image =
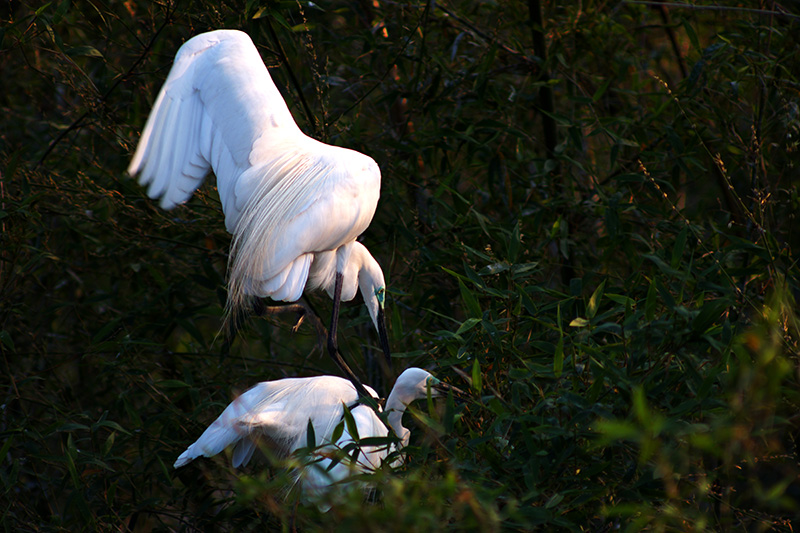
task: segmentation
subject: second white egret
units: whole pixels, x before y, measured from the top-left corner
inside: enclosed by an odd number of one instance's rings
[[[357,402],[358,397],[352,383],[336,376],[319,376],[304,378],[290,378],[260,383],[235,399],[192,445],[178,457],[174,465],[178,468],[201,456],[212,457],[231,445],[235,445],[232,457],[233,467],[246,465],[259,443],[269,446],[278,457],[286,456],[308,445],[310,423],[317,447],[297,475],[306,499],[319,503],[333,487],[346,488],[350,476],[377,469],[395,448],[386,444],[360,444],[361,439],[389,436],[387,427],[372,408]],[[426,397],[429,389],[433,398],[450,390],[463,395],[458,389],[440,381],[426,371],[418,368],[409,368],[399,376],[386,402],[387,422],[399,440],[399,448],[407,446],[411,431],[402,425],[403,414],[411,402]],[[353,418],[355,435],[346,426],[337,440],[333,440],[334,430],[344,419],[345,405]],[[373,398],[378,397],[371,388],[367,387]],[[358,447],[357,453],[352,453],[352,446]],[[392,464],[396,465],[400,458],[396,457]]]

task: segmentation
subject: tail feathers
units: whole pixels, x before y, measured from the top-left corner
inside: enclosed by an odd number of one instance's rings
[[[235,468],[245,465],[249,462],[256,448],[256,444],[254,440],[246,438],[239,441],[234,449],[232,460],[232,466]]]
[[[276,412],[281,413],[285,405],[281,402],[268,403],[270,384],[266,382],[257,385],[244,393],[227,406],[222,413],[184,453],[179,456],[174,465],[175,469],[182,466],[198,457],[211,457],[221,452],[228,446],[243,440],[250,442],[249,437],[253,431],[268,432]],[[249,448],[246,444],[242,444],[242,450],[234,453],[234,466],[238,466],[237,457],[241,464],[246,464],[253,452],[255,444],[251,443]],[[266,407],[261,404],[267,402]]]
[[[306,285],[311,265],[314,258],[314,253],[308,253],[300,256],[292,262],[277,275],[271,279],[260,283],[260,288],[256,279],[254,284],[247,279],[246,286],[255,284],[258,288],[254,292],[259,296],[263,297],[267,296],[277,301],[284,301],[291,302],[299,300]],[[249,293],[253,290],[244,289]]]
[[[221,452],[228,446],[238,441],[247,435],[238,424],[224,424],[217,420],[210,426],[206,430],[197,441],[188,447],[178,458],[174,464],[174,468],[178,468],[201,456],[206,457],[211,457]]]

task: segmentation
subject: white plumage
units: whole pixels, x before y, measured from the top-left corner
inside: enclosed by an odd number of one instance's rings
[[[193,37],[179,49],[173,66],[155,102],[127,172],[148,187],[148,194],[167,210],[189,199],[211,169],[215,173],[227,230],[234,235],[229,266],[229,313],[241,307],[249,295],[293,302],[306,290],[322,288],[334,297],[337,274],[341,274],[341,300],[351,300],[359,287],[388,358],[383,312],[385,285],[382,270],[366,248],[354,240],[370,225],[379,199],[381,175],[377,164],[367,155],[344,148],[328,145],[308,137],[299,129],[249,36],[240,31],[218,30]]]
[[[192,445],[178,457],[174,465],[176,469],[201,456],[210,457],[235,444],[232,461],[235,468],[248,463],[259,441],[269,444],[279,454],[289,454],[307,445],[309,420],[313,426],[317,447],[297,476],[307,499],[320,503],[333,486],[345,487],[352,475],[377,469],[394,448],[386,445],[359,445],[359,452],[354,458],[352,453],[345,456],[336,450],[348,452],[355,441],[346,426],[339,439],[332,443],[333,430],[343,421],[344,405],[352,405],[358,397],[351,382],[331,375],[306,378],[291,378],[260,383],[232,402]],[[400,448],[408,444],[411,432],[401,424],[407,404],[426,396],[429,388],[433,397],[448,389],[460,392],[438,380],[429,373],[419,368],[409,368],[399,376],[386,402],[387,422],[399,439]],[[371,407],[359,404],[350,408],[359,439],[388,436],[388,429]],[[372,389],[368,388],[371,395],[378,398]]]
[[[317,440],[321,443],[329,440],[334,428],[343,415],[343,406],[356,402],[358,396],[352,383],[345,379],[333,376],[317,376],[304,378],[289,378],[259,383],[235,399],[188,449],[179,456],[174,465],[177,468],[200,456],[211,457],[221,452],[229,445],[236,444],[233,455],[233,466],[238,467],[248,462],[259,440],[263,439],[280,456],[284,456],[306,445],[308,422],[312,421]],[[370,395],[377,399],[378,395],[372,388],[366,387]]]

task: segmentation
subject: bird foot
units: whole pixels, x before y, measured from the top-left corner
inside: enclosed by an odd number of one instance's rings
[[[327,332],[322,322],[319,318],[305,303],[298,301],[298,302],[286,305],[266,306],[262,300],[257,300],[254,306],[254,311],[258,316],[271,315],[295,312],[297,316],[296,322],[292,328],[293,333],[297,332],[306,319],[308,319],[317,332],[319,339],[323,339],[327,338]],[[318,341],[318,349],[322,349],[321,341]]]
[[[297,319],[295,324],[292,328],[292,332],[295,333],[298,331],[306,316],[307,312],[307,311],[304,307],[302,310],[298,311],[297,315]]]

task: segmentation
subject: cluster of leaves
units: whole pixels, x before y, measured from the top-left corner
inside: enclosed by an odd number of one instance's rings
[[[62,2],[37,7],[10,1],[1,8],[0,42],[6,73],[0,104],[4,118],[0,136],[0,339],[4,368],[0,425],[0,523],[8,530],[201,530],[216,529],[483,530],[790,529],[800,509],[798,449],[798,317],[798,141],[800,134],[798,14],[775,3],[766,10],[647,3],[430,2],[417,4],[336,0],[329,2]],[[292,333],[293,316],[250,318],[232,347],[218,337],[224,305],[228,236],[212,179],[183,208],[161,211],[124,172],[148,112],[180,44],[194,34],[226,26],[250,33],[302,128],[319,139],[365,152],[378,161],[383,173],[382,202],[364,241],[384,268],[389,284],[390,333],[397,368],[416,364],[471,392],[472,400],[413,409],[414,436],[404,468],[371,476],[378,490],[369,503],[355,493],[326,513],[294,503],[291,473],[264,461],[237,473],[222,456],[173,471],[174,459],[237,393],[264,379],[337,372],[323,356],[315,329],[306,325]],[[340,346],[364,376],[377,341],[364,307],[357,302],[343,309]],[[323,294],[308,297],[324,319],[331,305]]]

